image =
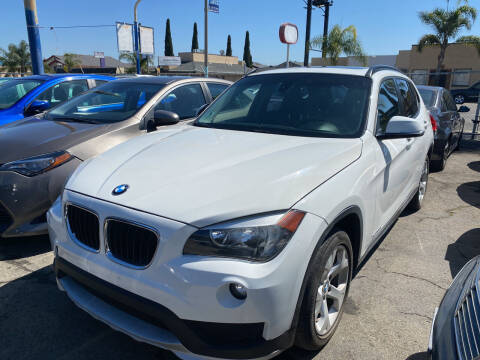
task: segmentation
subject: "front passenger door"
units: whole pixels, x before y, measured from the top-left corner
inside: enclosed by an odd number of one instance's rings
[[[377,158],[376,164],[378,164],[376,185],[377,187],[376,214],[376,230],[375,234],[381,232],[403,204],[410,191],[409,184],[411,180],[412,158],[410,151],[410,141],[406,139],[401,138],[399,139],[377,140],[378,145]],[[379,89],[377,111],[376,135],[385,133],[387,125],[391,118],[398,115],[402,115],[402,105],[399,93],[393,78],[388,78],[382,82]]]

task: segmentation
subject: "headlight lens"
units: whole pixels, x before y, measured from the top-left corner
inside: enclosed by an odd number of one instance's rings
[[[46,154],[25,159],[11,162],[4,164],[0,167],[0,171],[13,171],[26,176],[34,176],[41,173],[48,171],[65,163],[72,159],[74,157],[66,151],[60,151],[54,153]]]
[[[198,230],[188,239],[183,251],[185,255],[198,255],[207,256],[230,257],[238,258],[257,261],[268,261],[277,255],[284,248],[295,232],[303,219],[305,214],[304,212],[294,210],[282,215],[272,216],[268,216],[267,219],[274,220],[273,224],[265,224],[265,218],[256,219],[255,221],[247,220],[233,224],[222,224]],[[263,224],[256,225],[255,222]]]

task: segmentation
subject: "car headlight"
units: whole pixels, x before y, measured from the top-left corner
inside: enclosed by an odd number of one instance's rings
[[[184,247],[183,253],[186,255],[195,255],[239,258],[256,261],[268,261],[277,255],[286,245],[293,236],[304,217],[305,213],[297,210],[293,210],[286,213],[264,216],[216,225],[198,230],[188,239]]]
[[[41,173],[48,171],[65,163],[72,159],[74,157],[72,155],[65,151],[56,152],[42,155],[28,158],[3,164],[0,168],[0,171],[13,171],[26,176],[34,176]]]

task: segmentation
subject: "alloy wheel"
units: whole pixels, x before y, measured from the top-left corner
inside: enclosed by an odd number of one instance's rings
[[[456,103],[459,104],[463,104],[465,100],[464,96],[462,95],[456,95],[455,98],[454,97]]]
[[[334,326],[338,318],[344,301],[349,279],[349,257],[347,249],[343,245],[339,245],[331,253],[328,258],[322,273],[321,280],[317,291],[315,305],[315,328],[318,335],[322,336],[328,333],[330,329]]]
[[[429,168],[429,162],[430,161],[426,160],[424,166],[421,177],[418,192],[418,199],[420,203],[422,202],[426,193],[428,180]]]

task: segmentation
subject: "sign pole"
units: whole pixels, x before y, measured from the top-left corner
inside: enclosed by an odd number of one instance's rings
[[[141,0],[136,0],[136,2],[134,6],[134,49],[136,57],[136,68],[137,74],[141,74],[140,58],[139,45],[139,32],[137,18],[137,7]]]
[[[36,0],[24,0],[24,4],[29,44],[30,49],[32,66],[33,74],[37,75],[44,73],[43,61],[42,57],[40,37],[38,26],[38,21],[36,5]]]
[[[290,48],[290,44],[287,44],[287,57],[286,64],[286,68],[289,68],[289,58]]]
[[[209,12],[208,4],[208,0],[204,0],[205,9],[204,10],[204,22],[205,28],[204,32],[205,40],[204,39],[205,44],[204,49],[204,57],[205,77],[209,78],[208,77],[208,10]]]

